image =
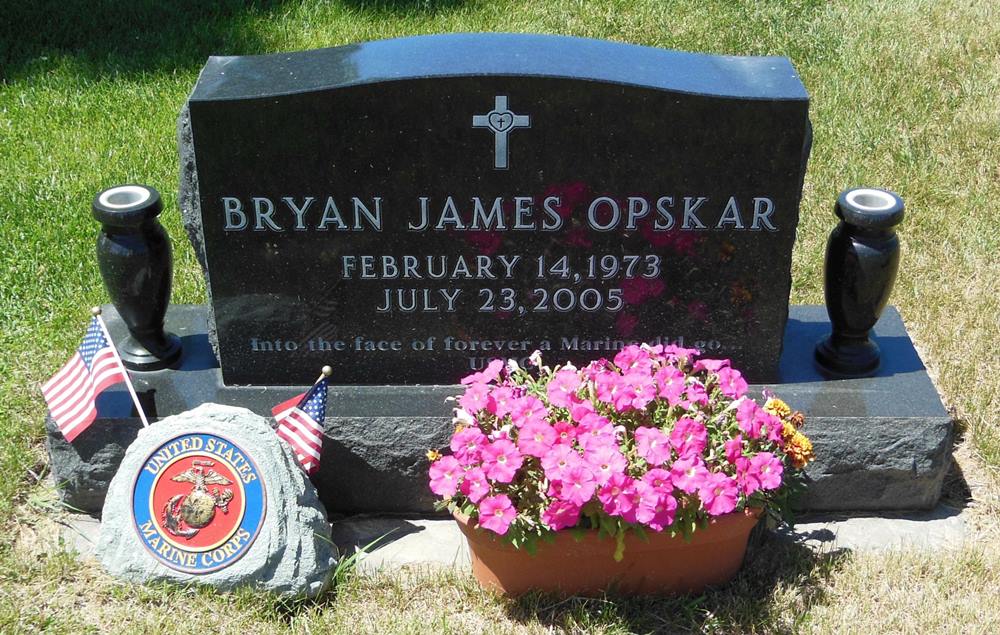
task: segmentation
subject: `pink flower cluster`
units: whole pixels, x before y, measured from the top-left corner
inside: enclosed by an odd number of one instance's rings
[[[504,536],[518,519],[553,530],[577,526],[582,518],[601,514],[660,532],[671,526],[682,511],[712,516],[730,513],[756,493],[774,490],[782,486],[782,422],[746,397],[747,383],[727,360],[696,359],[696,351],[677,347],[630,346],[621,350],[611,362],[601,359],[580,370],[570,365],[551,371],[539,364],[540,377],[497,360],[461,381],[466,391],[458,398],[457,429],[450,442],[451,454],[435,460],[430,467],[430,488],[436,495],[474,507],[479,526]]]

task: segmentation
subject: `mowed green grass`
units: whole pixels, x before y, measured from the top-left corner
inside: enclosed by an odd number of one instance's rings
[[[175,118],[206,56],[296,50],[422,33],[484,31],[558,33],[700,52],[790,56],[809,91],[815,138],[806,181],[794,260],[792,302],[821,304],[823,251],[836,195],[844,187],[863,184],[894,189],[907,201],[907,218],[900,230],[904,258],[891,302],[898,306],[935,381],[968,437],[992,497],[1000,467],[1000,433],[996,429],[1000,382],[1000,230],[996,221],[1000,196],[1000,12],[990,0],[910,0],[871,2],[687,0],[300,2],[52,0],[4,8],[0,25],[0,467],[0,632],[26,625],[72,631],[107,624],[129,614],[116,606],[153,611],[150,620],[180,620],[188,604],[237,614],[227,630],[244,623],[262,631],[327,626],[353,633],[372,629],[344,617],[362,609],[364,594],[393,621],[369,622],[394,631],[444,630],[471,631],[500,611],[504,630],[555,628],[612,632],[688,627],[718,630],[840,629],[844,614],[869,624],[881,610],[854,571],[868,571],[890,587],[909,589],[929,607],[949,605],[928,590],[927,575],[965,588],[960,603],[995,611],[982,584],[965,584],[954,562],[973,563],[981,582],[998,579],[996,550],[898,564],[885,560],[819,560],[803,555],[790,559],[769,578],[775,591],[754,590],[748,603],[735,592],[650,606],[638,603],[514,606],[477,594],[467,604],[454,600],[467,580],[391,581],[373,589],[370,582],[353,582],[316,605],[290,606],[164,590],[102,589],[99,575],[47,550],[26,560],[14,538],[43,515],[45,493],[34,481],[45,472],[40,385],[77,345],[89,306],[107,301],[93,256],[96,225],[89,215],[90,200],[103,187],[124,182],[147,182],[162,191],[167,211],[161,217],[176,247],[174,302],[204,302],[204,285],[176,209],[177,172]],[[33,609],[31,601],[9,592],[16,584],[43,593],[76,592],[92,617]],[[409,584],[461,607],[464,623],[441,605],[423,612],[396,609]],[[917,618],[900,629],[938,623]],[[672,614],[666,622],[649,616],[659,611]]]

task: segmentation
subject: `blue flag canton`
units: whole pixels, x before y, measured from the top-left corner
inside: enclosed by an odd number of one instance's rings
[[[307,415],[320,425],[324,423],[327,398],[328,379],[323,378],[311,389],[310,393],[300,407]]]
[[[81,357],[88,369],[92,370],[92,360],[99,351],[107,347],[108,344],[97,318],[93,317],[89,325],[84,338],[78,350]]]

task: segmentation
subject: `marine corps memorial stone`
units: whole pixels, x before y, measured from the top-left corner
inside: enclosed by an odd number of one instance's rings
[[[322,364],[333,365],[322,463],[313,481],[329,512],[429,512],[434,501],[426,486],[426,449],[444,446],[451,430],[449,397],[460,378],[496,357],[524,360],[537,348],[550,360],[582,362],[608,356],[630,342],[677,343],[728,359],[757,385],[782,382],[781,392],[806,413],[822,460],[824,438],[844,449],[829,465],[817,460],[815,508],[922,507],[937,501],[950,425],[896,314],[890,311],[875,331],[886,360],[878,379],[825,382],[812,366],[813,345],[830,329],[822,307],[789,307],[791,257],[811,136],[806,92],[788,59],[707,56],[575,38],[531,35],[477,34],[415,37],[288,54],[209,58],[179,120],[182,215],[207,279],[208,306],[172,306],[166,325],[184,341],[179,369],[136,374],[136,384],[161,417],[209,401],[244,406],[260,414],[300,391]],[[135,428],[125,407],[98,423],[90,439],[70,447],[53,432],[49,443],[70,500],[89,510],[102,498],[107,466],[115,465]],[[864,439],[899,448],[898,434],[906,434],[908,451],[866,472],[867,458],[884,454]],[[884,436],[859,434],[876,422],[885,422]],[[107,309],[112,335],[124,328]],[[915,386],[922,398],[901,398]]]
[[[105,567],[116,576],[140,582],[168,580],[212,585],[224,589],[248,587],[291,595],[314,595],[321,590],[335,561],[329,525],[313,487],[296,464],[290,448],[280,441],[265,419],[242,408],[208,404],[169,418],[141,431],[128,450],[108,490],[97,553]]]

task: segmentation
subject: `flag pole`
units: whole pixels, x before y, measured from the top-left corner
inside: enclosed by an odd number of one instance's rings
[[[122,361],[112,338],[102,318],[102,309],[96,306],[91,309],[92,315],[96,318],[100,326],[105,337],[109,343],[115,359],[121,368],[126,386],[136,408],[140,419],[144,427],[150,427],[147,419],[138,399],[137,394],[132,384],[127,370]]]
[[[332,368],[328,365],[324,365],[321,370],[321,374],[315,381],[313,385],[314,386],[316,385],[325,378],[329,378],[332,374]]]

